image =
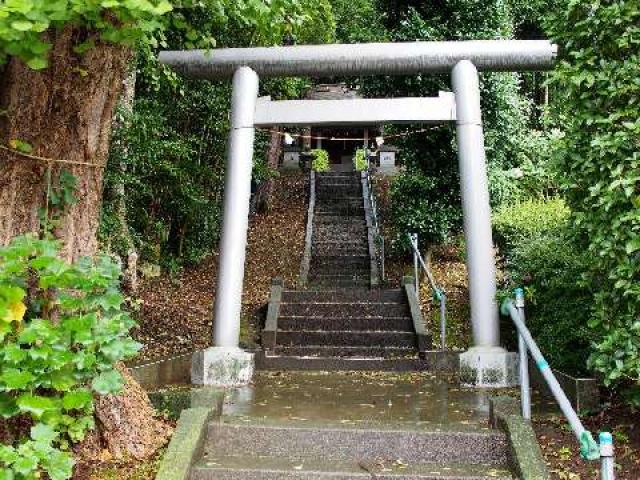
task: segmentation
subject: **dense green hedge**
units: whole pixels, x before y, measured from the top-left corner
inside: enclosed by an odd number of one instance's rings
[[[516,247],[545,232],[556,229],[567,222],[570,212],[563,199],[558,198],[550,199],[531,199],[504,205],[497,209],[493,216],[494,241],[503,248],[507,249]]]
[[[554,39],[561,47],[561,60],[553,77],[554,86],[562,95],[557,104],[559,123],[565,130],[564,147],[558,156],[559,165],[567,180],[567,200],[573,212],[573,220],[577,228],[581,248],[587,251],[590,260],[583,277],[584,284],[594,290],[591,325],[598,337],[591,360],[592,367],[604,374],[607,385],[621,382],[635,390],[635,401],[640,403],[640,83],[640,3],[636,0],[595,2],[588,0],[572,0],[549,25]]]

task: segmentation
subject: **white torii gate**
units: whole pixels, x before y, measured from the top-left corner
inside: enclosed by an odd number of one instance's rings
[[[241,384],[250,380],[253,369],[253,356],[239,348],[240,318],[247,236],[255,127],[275,126],[342,125],[369,123],[433,123],[455,121],[456,125],[472,325],[474,346],[461,356],[461,368],[480,386],[501,386],[513,384],[517,379],[516,357],[500,347],[499,324],[496,300],[496,281],[484,140],[481,114],[478,70],[501,71],[545,70],[553,66],[558,47],[546,41],[495,40],[490,41],[435,42],[301,46],[215,50],[209,53],[202,51],[169,51],[160,53],[160,61],[188,77],[206,79],[233,78],[231,122],[225,178],[224,207],[216,299],[214,312],[213,347],[193,356],[192,375],[194,383],[219,384]],[[289,76],[403,75],[451,72],[453,93],[442,92],[437,98],[416,98],[285,101],[272,101],[268,98],[258,98],[259,77]]]

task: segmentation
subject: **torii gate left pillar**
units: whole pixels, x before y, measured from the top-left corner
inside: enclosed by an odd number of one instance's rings
[[[500,347],[499,327],[495,295],[496,285],[485,152],[481,117],[478,69],[500,71],[549,69],[558,49],[547,41],[475,41],[470,42],[423,42],[395,44],[335,45],[218,50],[212,56],[201,52],[163,52],[159,59],[191,77],[208,78],[233,77],[231,125],[225,182],[224,212],[214,316],[213,347],[193,355],[192,382],[202,384],[235,385],[249,382],[253,372],[253,356],[239,348],[240,313],[246,249],[254,134],[258,101],[258,74],[269,76],[342,75],[436,73],[451,72],[455,96],[458,155],[460,172],[474,347],[460,356],[462,382],[480,386],[508,386],[517,382],[517,357]],[[416,114],[412,120],[421,121],[424,115]],[[367,115],[378,115],[369,108]]]

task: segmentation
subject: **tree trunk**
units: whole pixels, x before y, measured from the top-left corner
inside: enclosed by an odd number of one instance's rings
[[[279,160],[282,153],[282,138],[280,134],[280,129],[274,127],[271,133],[269,147],[267,153],[267,164],[270,169],[277,170],[279,165]],[[274,191],[275,183],[273,178],[267,178],[260,186],[256,201],[257,211],[267,211],[271,208],[271,204]]]
[[[52,180],[54,184],[61,170],[66,170],[77,178],[76,203],[68,208],[56,230],[56,235],[64,241],[64,256],[70,261],[82,256],[95,254],[97,247],[96,235],[102,198],[103,170],[107,157],[113,114],[131,52],[124,47],[102,44],[80,56],[73,53],[73,45],[87,36],[86,32],[69,27],[49,35],[53,45],[50,57],[50,67],[42,71],[32,71],[22,62],[14,58],[7,65],[0,86],[0,110],[7,112],[0,120],[0,142],[4,147],[14,140],[26,142],[33,146],[33,154],[42,157],[88,163],[83,165],[52,163]],[[0,244],[7,244],[14,236],[39,230],[38,209],[45,207],[47,163],[0,149]]]
[[[118,218],[120,229],[119,235],[125,243],[125,251],[121,253],[124,267],[123,274],[123,286],[128,293],[136,294],[138,285],[137,266],[138,254],[129,227],[127,217],[126,195],[124,177],[127,169],[125,160],[130,150],[125,139],[120,145],[115,145],[118,149],[118,156],[115,167],[120,173],[120,180],[113,188],[112,196],[116,207],[115,211]],[[119,114],[116,115],[115,128],[128,128],[130,124],[134,106],[136,80],[137,79],[135,64],[130,70],[124,81],[121,95],[119,101]]]
[[[103,186],[103,170],[107,157],[114,111],[132,55],[130,50],[121,46],[100,44],[81,56],[73,52],[73,46],[87,38],[88,32],[79,28],[69,27],[48,34],[53,47],[50,54],[50,67],[42,71],[32,71],[21,61],[13,58],[7,63],[0,81],[0,131],[0,166],[0,245],[6,245],[13,237],[30,232],[41,232],[38,210],[45,207],[49,162],[28,157],[4,149],[15,140],[26,142],[33,147],[32,155],[88,164],[51,163],[50,177],[55,185],[62,169],[69,172],[77,178],[76,203],[65,210],[54,232],[64,243],[63,256],[68,260],[94,255],[98,247],[96,235],[99,221]],[[98,401],[96,415],[103,427],[100,433],[102,439],[115,455],[132,455],[138,459],[151,454],[166,440],[166,426],[152,417],[153,411],[146,393],[127,375],[127,384],[122,395],[104,397]]]

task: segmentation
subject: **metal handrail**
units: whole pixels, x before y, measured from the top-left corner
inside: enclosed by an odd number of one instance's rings
[[[371,209],[371,216],[376,237],[380,242],[378,249],[379,250],[380,276],[384,282],[385,277],[385,242],[384,237],[381,233],[380,229],[380,225],[378,217],[377,203],[371,179],[371,165],[367,154],[367,163],[366,178],[368,190],[368,198]]]
[[[515,290],[515,302],[510,298],[506,299],[501,306],[501,312],[510,317],[518,332],[521,382],[521,405],[523,418],[531,419],[531,406],[529,382],[528,352],[531,355],[561,410],[571,427],[580,445],[580,455],[587,460],[601,460],[601,480],[614,480],[614,453],[612,435],[608,432],[601,432],[599,436],[599,445],[594,439],[592,433],[585,428],[558,381],[549,365],[525,324],[525,316],[524,312],[525,302],[523,289],[519,288]]]
[[[419,265],[424,270],[432,290],[434,300],[439,303],[440,319],[440,327],[441,349],[446,351],[446,332],[447,328],[446,313],[446,294],[443,288],[439,287],[436,283],[430,269],[424,260],[419,250],[418,243],[418,234],[408,234],[413,253],[414,261],[414,273],[415,291],[416,297],[419,302],[419,293],[420,289],[419,280]]]

